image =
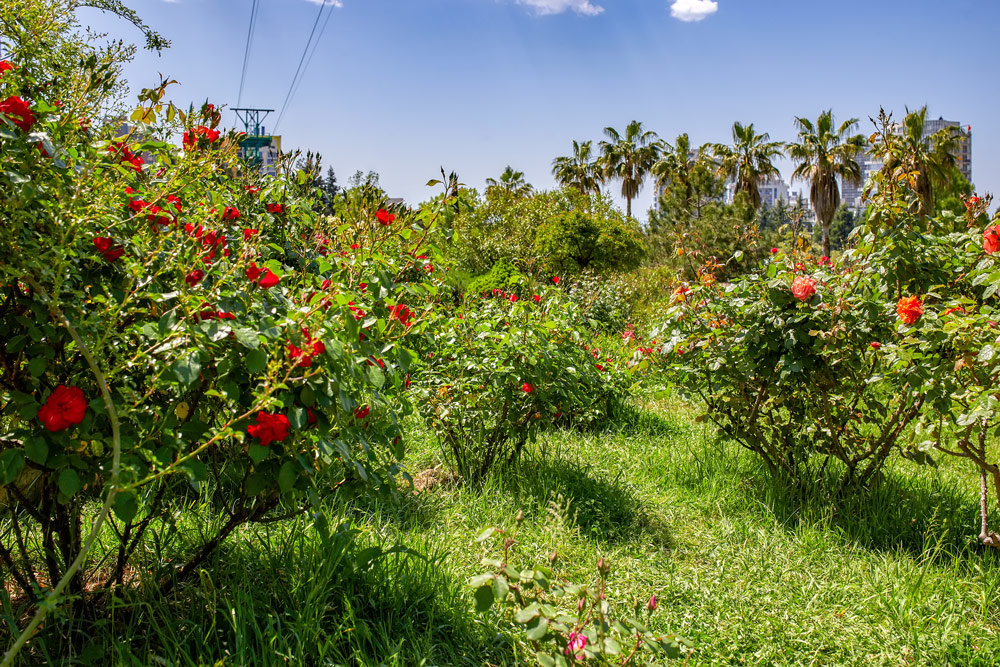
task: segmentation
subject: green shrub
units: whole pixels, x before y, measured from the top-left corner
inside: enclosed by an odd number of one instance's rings
[[[502,258],[495,263],[488,273],[476,278],[469,283],[467,291],[470,295],[491,295],[499,291],[516,294],[521,298],[533,296],[527,293],[528,280],[509,260]]]
[[[312,498],[331,493],[392,493],[404,442],[398,420],[410,411],[404,377],[415,355],[407,349],[426,327],[425,309],[436,299],[435,267],[423,240],[446,204],[442,199],[415,216],[378,211],[379,202],[363,196],[338,198],[333,219],[315,215],[315,198],[297,177],[261,178],[236,160],[237,136],[219,134],[220,113],[209,104],[189,116],[164,100],[166,86],[143,91],[123,137],[116,125],[90,129],[78,119],[99,114],[114,89],[115,64],[96,57],[64,60],[65,47],[86,51],[72,36],[72,13],[51,20],[39,3],[17,3],[0,8],[3,26],[27,25],[12,35],[16,68],[0,75],[0,98],[24,99],[32,118],[0,116],[0,219],[0,336],[0,494],[17,532],[39,538],[0,547],[0,559],[29,605],[48,593],[40,615],[68,588],[80,601],[120,583],[132,557],[143,550],[144,529],[172,512],[170,491],[189,482],[199,494],[211,491],[228,516],[217,534],[189,537],[201,546],[162,574],[165,588],[190,575],[241,523],[278,520],[304,511]],[[117,539],[94,539],[111,520]],[[96,524],[86,520],[98,502]]]
[[[459,315],[438,320],[434,346],[414,378],[416,398],[425,421],[437,435],[448,463],[469,481],[478,482],[494,467],[516,463],[528,442],[556,423],[586,424],[602,421],[625,391],[628,373],[627,359],[611,359],[588,345],[588,336],[577,327],[580,317],[577,308],[564,300],[556,289],[533,298],[521,299],[514,294],[501,293],[484,297],[468,295]]]
[[[916,358],[886,358],[878,347],[906,332],[895,330],[894,305],[872,276],[861,269],[818,265],[807,256],[779,253],[753,273],[742,276],[729,285],[703,284],[678,290],[660,335],[666,342],[661,358],[670,380],[685,394],[705,403],[707,419],[716,424],[722,433],[761,457],[769,469],[801,484],[822,475],[832,461],[840,462],[841,488],[866,483],[883,468],[899,437],[924,407],[925,397],[909,379],[922,371]]]
[[[625,220],[621,215],[603,216],[587,210],[577,209],[561,213],[550,218],[539,228],[535,241],[535,251],[551,274],[565,276],[587,271],[595,272],[626,271],[637,268],[645,255],[641,233],[635,224]]]

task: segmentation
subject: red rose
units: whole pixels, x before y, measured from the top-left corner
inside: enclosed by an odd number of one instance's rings
[[[191,287],[194,287],[201,281],[205,274],[201,269],[196,269],[189,272],[185,278],[185,282]]]
[[[274,415],[260,411],[257,416],[256,422],[248,427],[247,431],[250,436],[259,439],[261,446],[268,446],[271,442],[282,441],[288,437],[290,425],[289,420],[285,416],[280,414]]]
[[[37,119],[29,106],[24,100],[16,96],[12,96],[0,103],[0,114],[7,116],[12,123],[24,131],[28,133]]]
[[[559,284],[560,280],[561,279],[557,276],[556,276],[551,279],[554,284]]]
[[[818,265],[822,266],[831,265],[832,263],[830,257],[823,255],[818,261]]]
[[[64,385],[59,385],[48,398],[46,402],[38,411],[38,417],[48,431],[55,432],[63,430],[82,421],[85,415],[87,407],[86,399],[81,389],[77,387],[68,387]]]
[[[809,300],[816,292],[815,286],[816,280],[809,276],[797,276],[793,281],[791,285],[791,292],[795,298],[803,302]]]
[[[245,241],[249,241],[253,237],[259,233],[259,229],[245,228],[243,231],[243,236]]]
[[[899,318],[907,325],[912,325],[922,316],[923,312],[922,305],[918,297],[913,296],[901,298],[898,302],[896,310]]]
[[[297,360],[296,367],[307,367],[311,366],[312,360],[312,355],[307,354],[300,348],[290,343],[286,347],[289,358],[293,360]]]
[[[13,70],[14,67],[9,61],[3,60],[0,63],[0,75],[7,71]]]
[[[408,307],[402,304],[398,304],[389,309],[390,315],[390,320],[397,319],[403,324],[408,327],[411,325],[410,318],[412,314]]]
[[[395,218],[394,214],[392,214],[383,209],[379,209],[376,214],[376,218],[381,225],[386,226],[393,222]]]
[[[307,425],[311,426],[316,424],[318,420],[316,415],[311,408],[307,408]]]
[[[267,204],[267,212],[274,214],[284,214],[284,209],[283,205],[275,203]]]
[[[247,185],[246,187],[245,185],[245,190],[249,193],[254,194],[259,193],[259,188],[255,186],[251,185]]]
[[[986,229],[983,234],[983,249],[988,254],[993,254],[1000,250],[1000,224],[996,224]]]
[[[529,383],[525,382],[522,386],[521,388],[524,393],[531,394],[534,389],[534,387]]]
[[[948,309],[943,312],[942,316],[947,316],[956,312],[965,313],[964,307],[953,307]]]
[[[147,215],[147,220],[152,224],[158,224],[165,227],[170,225],[176,220],[168,213],[164,212],[161,207],[154,205],[149,207]]]
[[[184,133],[182,142],[185,149],[189,149],[195,147],[201,137],[209,143],[213,143],[219,139],[220,135],[219,131],[203,126],[195,126]]]
[[[353,413],[356,419],[364,419],[369,415],[370,411],[370,407],[366,405],[364,406],[360,406],[355,409]]]
[[[778,252],[778,248],[777,247],[773,247],[769,250],[772,254],[776,254]]]
[[[535,295],[532,297],[535,304],[540,303],[541,298],[539,295]]]
[[[223,219],[230,220],[236,220],[240,218],[241,214],[237,208],[228,206],[224,208]]]
[[[182,205],[180,199],[175,195],[169,195],[165,198],[167,202],[172,203],[178,214],[182,212]]]
[[[273,287],[279,284],[280,278],[270,270],[265,268],[263,277],[258,284],[265,289]]]
[[[877,350],[881,348],[881,343],[877,341],[874,341],[870,343],[869,347],[875,350]]]
[[[281,279],[267,268],[257,267],[256,262],[252,262],[250,268],[246,269],[245,273],[248,280],[252,282],[258,283],[261,287],[268,288],[276,286]]]
[[[111,264],[118,259],[124,254],[124,250],[121,246],[115,245],[113,239],[106,237],[96,237],[93,242],[99,253]]]

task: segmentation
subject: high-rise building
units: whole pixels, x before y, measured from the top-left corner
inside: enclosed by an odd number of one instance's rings
[[[770,177],[760,183],[758,187],[760,193],[762,205],[768,207],[774,206],[780,200],[786,202],[790,202],[789,189],[788,185],[784,180],[779,177]],[[725,203],[732,204],[735,198],[735,190],[736,186],[735,181],[731,180],[726,183]]]
[[[967,125],[964,129],[958,121],[949,121],[940,117],[935,120],[929,120],[925,121],[924,138],[926,139],[938,131],[947,128],[956,128],[959,139],[955,156],[958,168],[967,180],[972,181],[971,154],[972,142],[971,125]]]

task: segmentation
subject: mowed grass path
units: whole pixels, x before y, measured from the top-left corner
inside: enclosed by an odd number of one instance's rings
[[[496,547],[473,542],[485,526],[510,527],[519,508],[526,516],[517,536],[515,564],[540,564],[556,549],[558,570],[580,583],[591,580],[599,556],[611,562],[609,598],[625,606],[656,593],[660,601],[653,623],[657,630],[681,634],[694,644],[689,664],[916,665],[1000,665],[999,613],[1000,555],[976,547],[978,477],[968,468],[947,460],[938,469],[897,462],[874,490],[835,504],[816,491],[804,498],[773,481],[755,458],[730,444],[717,442],[710,427],[694,422],[695,411],[671,400],[639,407],[620,423],[595,434],[564,431],[543,438],[516,475],[499,475],[479,490],[443,484],[395,503],[372,503],[339,517],[361,532],[347,550],[320,543],[312,532],[246,530],[226,548],[226,563],[166,601],[141,593],[115,607],[116,621],[88,644],[90,656],[111,653],[115,662],[181,664],[520,664],[527,660],[513,639],[521,634],[494,613],[474,614],[466,579],[484,571],[479,560]],[[436,464],[437,450],[429,438],[417,438],[409,464],[414,472]],[[409,549],[372,560],[370,546]]]

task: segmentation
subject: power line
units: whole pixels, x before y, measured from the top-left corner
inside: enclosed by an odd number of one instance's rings
[[[307,59],[301,76],[296,84],[291,96],[290,101],[297,94],[298,88],[304,79],[305,72],[308,71],[312,59],[321,41],[322,37],[325,32],[328,23],[333,14],[332,10],[327,12],[327,15],[314,43]]]
[[[324,0],[320,4],[318,12],[314,21],[313,26],[294,75],[283,103],[273,130],[275,133],[286,111],[300,73],[303,72],[303,65],[305,61],[318,26],[324,9],[328,6]]]
[[[257,16],[259,8],[259,0],[252,0],[248,30],[241,75],[237,106],[240,106],[244,89],[249,59]]]

